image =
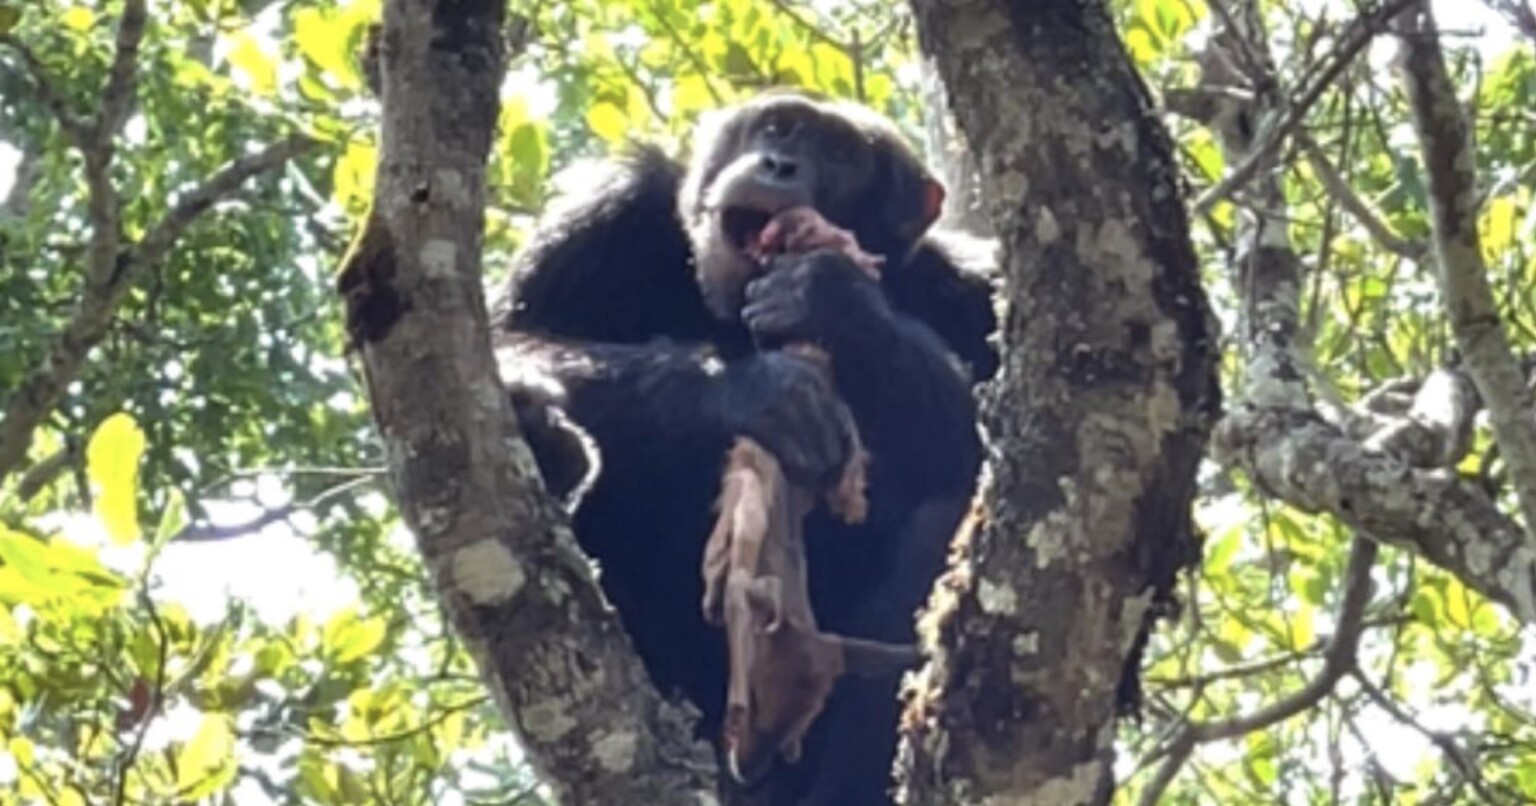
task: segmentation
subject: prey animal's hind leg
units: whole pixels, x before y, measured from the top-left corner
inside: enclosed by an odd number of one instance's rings
[[[705,589],[702,605],[704,617],[708,623],[718,625],[724,619],[724,594],[729,575],[736,570],[746,572],[749,578],[756,574],[763,543],[770,527],[771,510],[779,493],[778,466],[764,448],[749,439],[740,439],[731,450],[724,475],[716,522],[706,545],[702,568]]]

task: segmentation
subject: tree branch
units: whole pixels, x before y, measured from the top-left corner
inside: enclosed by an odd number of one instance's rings
[[[23,69],[31,79],[39,99],[48,109],[72,144],[82,149],[91,142],[90,124],[75,115],[69,108],[69,102],[43,63],[31,49],[13,35],[6,33],[0,35],[0,46],[8,47],[17,54]]]
[[[1323,94],[1393,17],[1419,0],[1390,0],[1382,5],[1366,11],[1352,23],[1326,61],[1314,71],[1310,82],[1304,82],[1281,116],[1271,125],[1264,127],[1253,147],[1233,171],[1197,198],[1191,205],[1195,215],[1201,215],[1251,180],[1280,145],[1300,124]]]
[[[1258,203],[1241,210],[1239,250],[1234,268],[1243,304],[1247,361],[1243,371],[1243,403],[1231,408],[1212,439],[1218,461],[1243,468],[1261,491],[1307,512],[1330,514],[1369,538],[1404,546],[1457,575],[1468,586],[1505,605],[1522,621],[1536,621],[1536,554],[1517,525],[1477,488],[1445,470],[1415,471],[1405,459],[1426,464],[1458,453],[1473,408],[1463,387],[1447,378],[1420,390],[1410,422],[1381,433],[1368,445],[1325,421],[1315,410],[1301,355],[1299,313],[1302,263],[1292,247],[1284,219],[1285,199],[1272,174],[1256,190]],[[1212,119],[1228,123],[1215,132],[1231,161],[1247,160],[1260,143],[1249,128],[1229,123],[1259,116],[1260,110],[1242,107],[1243,97],[1225,96],[1222,102],[1239,107],[1223,110]],[[1233,48],[1231,37],[1218,37],[1213,46]],[[1202,82],[1223,79],[1208,73]],[[1205,60],[1214,65],[1233,58]]]
[[[1483,804],[1524,803],[1528,801],[1517,793],[1502,792],[1496,795],[1485,780],[1476,758],[1457,744],[1453,739],[1439,732],[1427,729],[1421,723],[1394,701],[1360,670],[1355,668],[1352,675],[1371,701],[1397,721],[1415,731],[1436,746],[1461,776],[1475,791]]]
[[[99,112],[92,125],[92,140],[96,149],[109,152],[112,140],[124,125],[134,105],[138,81],[138,57],[147,19],[146,0],[125,0],[123,13],[119,21],[115,44],[115,53],[106,84],[100,96]]]
[[[1471,133],[1452,84],[1439,43],[1437,31],[1427,3],[1419,2],[1416,8],[1401,17],[1397,25],[1403,48],[1401,67],[1404,86],[1412,112],[1429,181],[1429,201],[1440,289],[1451,327],[1470,374],[1480,392],[1517,497],[1531,544],[1536,548],[1536,405],[1506,334],[1489,281],[1478,230],[1479,198]]]
[[[691,718],[657,694],[560,510],[544,491],[536,465],[519,432],[511,401],[498,379],[488,326],[481,268],[487,163],[496,123],[505,64],[503,0],[386,0],[379,57],[383,108],[382,146],[372,209],[337,279],[347,307],[347,327],[357,353],[403,519],[415,536],[445,610],[531,761],[561,802],[691,806],[716,800],[711,749],[692,737]]]
[[[972,520],[955,540],[951,561],[918,624],[930,660],[912,684],[903,720],[898,785],[906,803],[1108,803],[1112,792],[1115,718],[1140,703],[1140,654],[1157,617],[1170,611],[1180,571],[1199,558],[1189,520],[1197,468],[1220,397],[1215,374],[1215,325],[1201,286],[1169,139],[1102,0],[1062,3],[913,1],[920,42],[943,78],[952,111],[979,168],[980,182],[1001,248],[1003,365],[981,406],[989,457]]]
[[[0,479],[4,479],[24,461],[35,428],[49,415],[91,351],[105,335],[122,301],[146,269],[163,259],[189,225],[214,204],[234,193],[245,181],[278,168],[316,144],[307,138],[294,136],[228,164],[183,197],[152,226],[140,245],[124,250],[118,245],[116,192],[106,177],[106,164],[96,164],[87,156],[87,174],[98,177],[91,182],[92,234],[89,275],[82,299],[41,365],[33,370],[12,393],[0,422]]]
[[[1381,246],[1402,257],[1412,260],[1420,259],[1428,250],[1426,244],[1406,239],[1397,234],[1350,185],[1310,136],[1303,134],[1298,138],[1309,165],[1327,190],[1340,204]]]
[[[1523,531],[1477,488],[1451,471],[1415,471],[1395,456],[1366,448],[1311,412],[1243,405],[1236,408],[1218,427],[1213,443],[1218,461],[1243,467],[1263,492],[1309,513],[1326,513],[1373,538],[1408,549],[1456,575],[1464,584],[1509,607],[1513,615],[1525,623],[1536,623],[1536,555],[1527,544]]]
[[[1138,801],[1145,806],[1156,804],[1197,745],[1234,738],[1265,729],[1314,707],[1333,691],[1337,684],[1354,666],[1372,590],[1370,577],[1379,549],[1374,541],[1357,537],[1352,541],[1349,561],[1345,573],[1345,591],[1339,608],[1336,631],[1323,656],[1323,667],[1304,686],[1291,694],[1251,714],[1215,722],[1187,723],[1175,737],[1148,758],[1148,762],[1163,756],[1165,762]]]

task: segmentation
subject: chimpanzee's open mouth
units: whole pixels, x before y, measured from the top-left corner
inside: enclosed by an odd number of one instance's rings
[[[731,246],[738,250],[745,250],[755,242],[757,238],[773,217],[772,213],[766,210],[750,207],[733,206],[723,209],[720,214],[720,221],[722,229]]]

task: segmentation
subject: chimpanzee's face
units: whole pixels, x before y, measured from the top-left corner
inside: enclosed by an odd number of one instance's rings
[[[729,111],[699,137],[678,206],[693,245],[698,280],[706,302],[717,317],[734,318],[739,312],[744,287],[760,267],[746,252],[775,213],[794,207],[811,206],[832,224],[853,232],[863,250],[895,260],[903,256],[891,253],[908,249],[937,215],[942,193],[888,121],[866,110],[785,93],[765,96]]]

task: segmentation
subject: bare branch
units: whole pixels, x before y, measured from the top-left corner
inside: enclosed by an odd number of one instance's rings
[[[1452,467],[1465,456],[1471,445],[1474,416],[1478,409],[1479,399],[1471,381],[1459,372],[1442,368],[1430,374],[1421,385],[1406,416],[1395,420],[1385,428],[1370,437],[1364,444],[1368,450],[1377,450],[1399,457],[1412,466],[1421,468]]]
[[[415,536],[443,607],[535,768],[564,803],[693,804],[716,801],[710,746],[694,738],[690,715],[657,693],[558,505],[549,496],[519,428],[512,401],[499,381],[485,314],[482,261],[487,160],[493,142],[504,69],[505,2],[386,0],[383,13],[381,152],[372,208],[336,279],[353,343],[403,519]],[[445,38],[463,58],[440,58]]]
[[[1352,675],[1373,703],[1389,714],[1397,721],[1415,731],[1437,747],[1465,781],[1477,792],[1482,804],[1525,803],[1524,799],[1512,793],[1496,792],[1490,789],[1482,774],[1480,766],[1476,758],[1445,734],[1427,729],[1411,714],[1395,702],[1360,670],[1356,668]]]
[[[152,265],[159,262],[193,222],[215,204],[232,196],[251,178],[278,170],[292,160],[318,146],[317,142],[303,135],[292,135],[258,151],[230,162],[180,198],[145,235],[132,254],[133,264]]]
[[[125,0],[123,13],[119,21],[113,62],[110,68],[106,85],[101,94],[99,112],[92,125],[92,142],[97,150],[109,150],[112,138],[120,131],[133,107],[136,96],[138,73],[138,56],[147,20],[146,0]]]
[[[64,447],[33,465],[19,480],[17,486],[17,497],[23,501],[29,501],[81,457],[79,440],[67,439]]]
[[[1526,0],[1485,0],[1486,4],[1492,9],[1501,14],[1523,35],[1536,44],[1536,12]]]
[[[1358,537],[1352,542],[1349,562],[1345,572],[1345,590],[1338,614],[1336,631],[1324,655],[1322,668],[1302,688],[1254,713],[1216,722],[1190,723],[1152,757],[1166,756],[1163,765],[1140,799],[1141,804],[1155,804],[1197,745],[1241,736],[1270,727],[1314,707],[1333,691],[1336,685],[1354,666],[1372,589],[1370,575],[1378,553],[1378,545],[1370,540]]]
[[[1286,108],[1283,115],[1272,125],[1264,127],[1245,160],[1235,169],[1194,201],[1192,209],[1196,215],[1201,215],[1251,180],[1278,147],[1300,124],[1323,94],[1391,19],[1419,0],[1392,0],[1364,13],[1351,24],[1326,62],[1314,72],[1311,81],[1304,84]]]
[[[1427,245],[1406,239],[1398,235],[1351,186],[1311,137],[1304,134],[1298,138],[1305,156],[1314,172],[1327,190],[1340,204],[1382,247],[1409,260],[1417,260],[1427,252]]]
[[[1532,543],[1536,547],[1536,407],[1519,362],[1510,345],[1489,281],[1478,230],[1479,198],[1471,133],[1452,84],[1429,7],[1421,1],[1411,14],[1404,14],[1397,24],[1403,47],[1401,69],[1429,180],[1431,220],[1443,303],[1468,371],[1481,393]]]
[[[300,511],[315,509],[328,502],[374,482],[374,478],[369,475],[362,475],[330,487],[303,501],[292,501],[283,505],[264,510],[253,519],[232,525],[219,526],[208,524],[190,524],[173,537],[173,541],[194,542],[207,542],[233,539],[257,532],[271,525],[286,521]]]

